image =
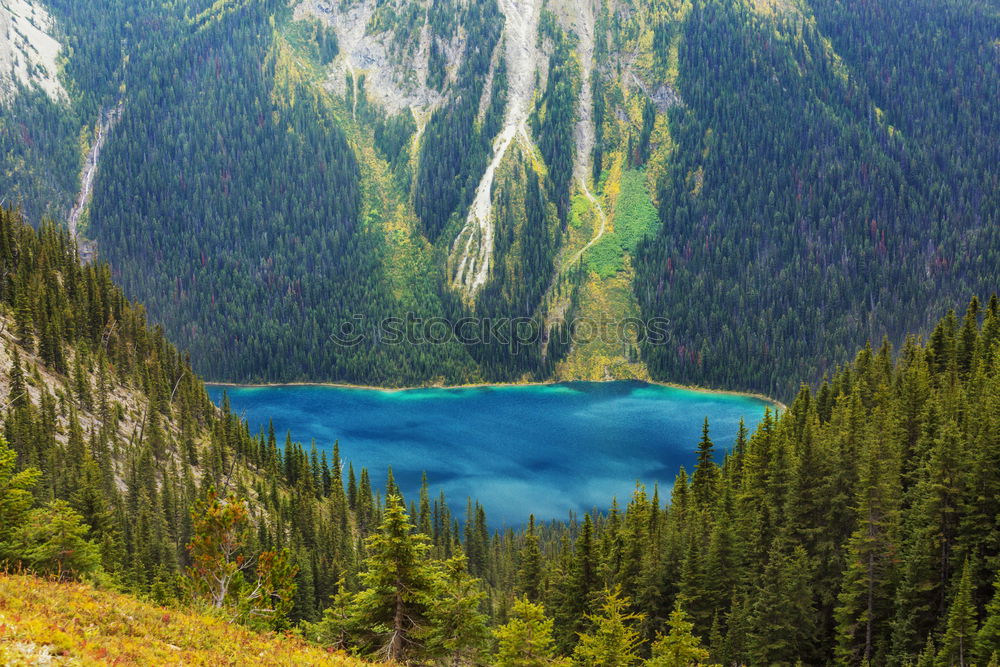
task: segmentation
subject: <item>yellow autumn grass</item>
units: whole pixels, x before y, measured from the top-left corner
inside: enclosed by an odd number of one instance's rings
[[[82,583],[57,583],[28,576],[0,574],[0,665],[64,664],[81,665],[326,665],[350,667],[366,664],[338,653],[330,653],[292,636],[257,633],[209,616],[156,606],[129,596],[100,590]]]

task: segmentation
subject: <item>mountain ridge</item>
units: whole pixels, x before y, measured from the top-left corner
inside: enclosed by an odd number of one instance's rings
[[[78,135],[123,97],[123,118],[107,145],[82,230],[112,263],[117,276],[212,379],[243,382],[316,380],[395,386],[552,378],[644,377],[791,397],[800,379],[818,380],[863,341],[927,328],[945,305],[974,291],[985,296],[996,281],[995,195],[996,101],[987,82],[1000,80],[1000,58],[989,40],[1000,21],[995,11],[971,0],[949,0],[943,12],[881,0],[876,14],[833,0],[791,3],[720,0],[652,4],[624,2],[367,0],[218,5],[188,0],[171,9],[106,0],[89,10],[52,0],[50,8],[67,55],[68,104],[22,94],[3,113],[5,150],[18,166],[0,184],[21,195],[31,216],[73,196],[64,164],[79,160]],[[421,319],[527,317],[541,333],[537,342],[508,351],[494,344],[400,352],[383,346],[331,347],[330,335],[359,317],[369,326],[410,313]],[[658,220],[637,244],[594,243],[567,274],[558,264],[602,235],[586,218],[606,213],[608,230],[632,227],[631,214],[613,208],[624,175],[639,170]],[[548,339],[606,311],[619,320],[634,315],[671,321],[670,343],[656,346],[637,339],[550,347]],[[898,66],[895,95],[865,38],[869,23],[898,18],[881,26],[883,55]],[[942,30],[934,60],[909,57],[906,44],[929,44],[934,26]],[[18,138],[17,124],[40,115],[59,120],[37,125],[43,144]],[[948,128],[907,118],[967,119]],[[956,73],[956,93],[943,94],[948,68]],[[504,185],[495,175],[521,173]]]

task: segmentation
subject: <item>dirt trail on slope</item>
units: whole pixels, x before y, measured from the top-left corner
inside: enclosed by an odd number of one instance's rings
[[[586,180],[581,180],[580,184],[582,192],[596,212],[599,220],[599,229],[592,239],[569,260],[563,266],[560,273],[567,271],[577,264],[584,254],[601,240],[607,232],[608,222],[607,217],[599,200],[593,195],[588,186]]]
[[[497,170],[514,142],[520,138],[524,146],[530,148],[532,144],[527,125],[534,91],[535,77],[539,56],[536,45],[542,0],[499,0],[500,7],[506,18],[502,37],[506,53],[508,77],[508,98],[503,127],[493,145],[493,156],[480,181],[464,227],[454,243],[450,254],[449,265],[455,267],[451,284],[471,301],[487,281],[494,247],[495,226],[491,216],[493,184]]]
[[[93,186],[98,169],[101,152],[111,131],[120,119],[124,104],[120,103],[116,106],[102,113],[96,132],[96,138],[85,160],[80,179],[81,187],[73,207],[68,218],[68,225],[71,237],[79,243],[78,227],[80,218],[92,198]]]
[[[608,233],[608,218],[599,199],[592,193],[585,178],[578,181],[582,192],[597,215],[599,225],[598,229],[589,242],[569,259],[564,262],[556,269],[553,279],[546,292],[552,295],[562,276],[575,267],[587,251],[597,244]],[[548,352],[548,344],[555,324],[564,320],[569,309],[571,297],[568,293],[552,303],[546,314],[544,324],[545,336],[542,348],[542,358],[546,359]]]

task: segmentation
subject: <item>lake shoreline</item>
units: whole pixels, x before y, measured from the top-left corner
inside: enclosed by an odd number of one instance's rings
[[[408,498],[417,497],[425,474],[432,497],[444,493],[453,502],[472,497],[488,509],[491,527],[522,525],[529,513],[548,521],[607,507],[610,499],[631,497],[637,481],[649,488],[671,486],[680,468],[695,466],[704,417],[710,420],[719,457],[734,446],[740,421],[753,433],[767,412],[781,409],[766,400],[703,390],[693,391],[635,381],[611,383],[521,383],[517,385],[472,384],[466,389],[419,388],[409,392],[399,388],[354,389],[332,383],[269,384],[246,388],[230,384],[208,385],[209,396],[218,403],[228,396],[231,412],[246,420],[251,433],[287,434],[296,443],[328,454],[339,443],[341,461],[350,461],[356,470],[380,471],[391,462],[394,481]]]
[[[269,383],[253,383],[205,382],[205,384],[223,388],[228,387],[240,389],[298,387],[318,387],[362,390],[395,393],[428,389],[468,389],[554,386],[582,382],[601,384],[612,382],[637,382],[649,385],[695,392],[717,394],[756,399],[770,404],[782,412],[787,412],[787,406],[780,401],[759,393],[715,389],[698,386],[648,380],[624,379],[604,381],[584,380],[556,380],[529,382],[495,383],[475,383],[451,385],[441,384],[431,384],[407,387],[386,387],[345,383],[303,382]]]

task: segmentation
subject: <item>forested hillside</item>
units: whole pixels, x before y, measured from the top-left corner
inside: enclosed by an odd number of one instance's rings
[[[112,266],[116,277],[210,379],[242,382],[319,380],[385,385],[562,379],[642,378],[757,391],[789,399],[801,379],[820,380],[865,340],[927,331],[942,310],[971,293],[987,294],[997,286],[1000,49],[1000,10],[982,0],[843,1],[407,0],[172,2],[24,0],[58,54],[59,70],[2,75],[0,190],[37,224],[47,215],[61,221],[76,201],[74,227]],[[525,318],[537,335],[525,344],[388,345],[379,336],[379,321],[408,321]],[[637,317],[669,320],[669,342],[629,336],[569,342],[578,319],[622,321]],[[364,342],[341,347],[330,339],[346,329],[364,333]],[[121,121],[104,128],[100,120],[121,102]]]
[[[686,105],[670,110],[671,135],[678,144],[660,191],[661,234],[640,251],[636,289],[644,314],[667,314],[674,326],[676,347],[646,347],[645,356],[655,376],[726,386],[745,386],[785,396],[791,383],[828,369],[861,341],[886,334],[899,343],[904,332],[921,331],[963,290],[986,294],[998,285],[1000,112],[995,91],[1000,87],[1000,11],[973,1],[844,3],[821,0],[802,11],[763,17],[739,2],[697,2],[678,30],[679,92]]]
[[[604,512],[490,533],[485,508],[470,499],[463,516],[451,513],[445,498],[401,498],[390,471],[386,481],[305,448],[272,432],[254,435],[226,406],[214,410],[186,362],[111,281],[106,264],[81,267],[68,234],[49,225],[36,232],[9,209],[0,214],[0,261],[3,265],[5,439],[0,446],[0,557],[11,565],[62,578],[85,578],[166,605],[191,605],[260,630],[300,626],[305,637],[325,647],[416,664],[445,660],[503,665],[554,664],[606,665],[671,664],[680,650],[683,664],[988,664],[1000,648],[1000,467],[1000,301],[994,296],[985,307],[974,299],[961,318],[949,312],[924,344],[912,338],[895,354],[888,344],[866,349],[814,391],[804,387],[785,414],[768,415],[755,433],[739,432],[731,452],[715,452],[707,422],[692,472],[680,471],[666,503],[657,489],[637,488],[631,499]]]
[[[804,387],[786,413],[767,417],[754,434],[739,433],[733,450],[723,455],[714,450],[707,422],[697,464],[690,474],[681,471],[665,505],[657,490],[638,488],[632,498],[608,512],[491,535],[469,521],[462,537],[472,575],[480,577],[488,595],[480,608],[498,625],[496,664],[523,664],[529,640],[543,658],[534,664],[558,664],[556,656],[564,654],[580,665],[696,664],[763,665],[825,664],[932,665],[995,664],[1000,648],[1000,525],[997,418],[1000,401],[1000,302],[994,297],[985,309],[975,300],[960,319],[950,312],[924,344],[911,337],[897,353],[887,345],[867,348],[815,391]],[[410,519],[417,536],[400,527],[403,508],[390,499],[382,530],[395,546],[404,584],[418,591],[429,574],[418,565],[420,553],[439,553],[445,530],[423,500]],[[365,650],[372,602],[383,586],[370,569],[358,594],[338,597],[316,629],[320,638]],[[413,617],[426,612],[417,599],[406,610]]]

